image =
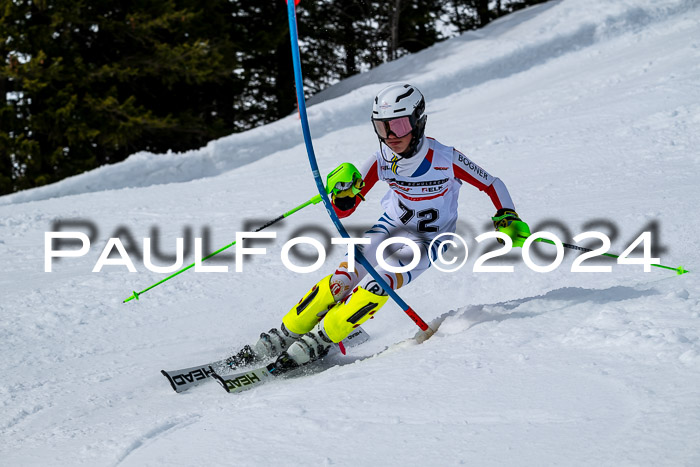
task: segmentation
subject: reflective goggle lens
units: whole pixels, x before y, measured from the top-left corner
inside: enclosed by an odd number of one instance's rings
[[[373,120],[376,133],[382,138],[386,139],[392,132],[397,138],[401,138],[409,134],[412,130],[412,126],[409,117],[401,117],[391,120]]]

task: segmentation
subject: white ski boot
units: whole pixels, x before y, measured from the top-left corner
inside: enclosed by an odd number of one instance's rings
[[[291,345],[286,351],[282,352],[274,363],[268,366],[268,369],[274,368],[273,372],[279,374],[299,367],[321,358],[327,355],[333,343],[327,336],[323,327],[323,321],[314,327],[311,331],[303,335],[291,344]]]
[[[279,331],[277,328],[270,329],[267,333],[261,333],[259,339],[253,346],[245,345],[237,354],[230,357],[226,360],[227,365],[232,369],[250,365],[261,362],[270,358],[277,357],[294,342],[302,337],[290,331],[282,324]]]

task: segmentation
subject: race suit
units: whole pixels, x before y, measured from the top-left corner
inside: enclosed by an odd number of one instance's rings
[[[489,196],[496,210],[503,208],[516,209],[504,183],[487,172],[456,149],[444,145],[432,138],[424,137],[421,142],[415,155],[407,159],[399,157],[384,145],[359,168],[365,183],[360,193],[364,198],[379,180],[386,182],[390,188],[381,200],[384,212],[373,226],[363,236],[370,240],[370,244],[357,246],[359,251],[394,290],[406,285],[428,269],[437,256],[439,249],[448,247],[440,239],[430,244],[438,235],[448,232],[455,232],[458,215],[458,194],[463,181],[484,192]],[[377,266],[376,249],[382,242],[391,237],[406,237],[416,243],[420,250],[420,259],[415,267],[406,272],[395,273]],[[354,271],[348,270],[348,261],[343,261],[330,279],[331,289],[335,300],[342,300],[358,285],[373,293],[383,293],[381,289],[363,267],[357,262]],[[382,255],[388,264],[394,267],[407,266],[414,258],[414,252],[407,244],[395,243],[388,247]],[[361,201],[356,196],[354,205],[343,210],[336,206],[335,211],[341,219],[353,213]]]

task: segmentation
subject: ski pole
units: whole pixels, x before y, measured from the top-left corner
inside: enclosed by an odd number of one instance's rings
[[[304,88],[301,70],[301,63],[297,29],[295,5],[299,4],[299,0],[287,1],[287,5],[295,83],[303,136],[312,173],[327,212],[340,235],[345,238],[350,237],[334,210],[324,188],[319,172],[316,158],[312,143],[304,95]],[[435,331],[391,288],[375,269],[357,249],[355,255],[357,260],[380,286],[404,312],[424,333],[424,338],[430,337]]]
[[[653,264],[652,262],[651,266],[676,271],[679,276],[690,271],[686,270],[681,266],[675,268],[658,264]],[[570,249],[575,250],[586,252],[590,252],[594,250],[575,245],[562,242],[563,247]],[[543,238],[539,238],[534,241],[541,242],[550,244],[555,245],[555,242],[551,240]],[[616,255],[607,253],[603,253],[600,255],[618,259],[620,255]],[[524,239],[528,238],[527,236],[519,235],[517,236]]]
[[[306,207],[312,204],[317,204],[322,201],[321,195],[316,195],[307,201],[287,212],[272,220],[255,230],[256,233],[272,225]],[[133,291],[132,295],[123,301],[123,304],[133,299],[139,300],[139,296],[157,286],[195,266],[196,262],[195,262],[160,281],[139,292]],[[202,258],[202,262],[231,247],[237,243],[235,241]]]

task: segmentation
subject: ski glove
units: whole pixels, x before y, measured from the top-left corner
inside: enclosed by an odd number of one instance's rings
[[[519,218],[517,213],[513,209],[507,208],[500,208],[492,219],[492,220],[497,231],[503,232],[511,238],[514,246],[518,247],[522,247],[526,239],[530,234],[529,226]],[[504,243],[502,240],[498,239],[499,243]]]
[[[337,183],[332,191],[332,195],[331,199],[333,204],[343,211],[350,209],[355,206],[357,201],[356,196],[364,202],[364,198],[359,191],[365,186],[363,179],[361,178],[357,178],[352,182],[345,183],[341,182]]]

